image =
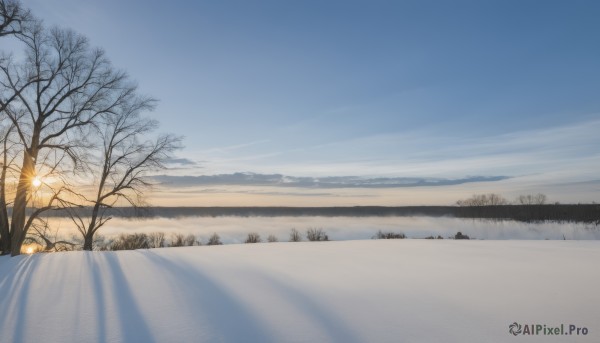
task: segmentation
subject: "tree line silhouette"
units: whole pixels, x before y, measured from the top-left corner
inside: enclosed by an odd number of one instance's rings
[[[446,216],[460,218],[502,220],[514,220],[524,222],[535,222],[548,221],[589,223],[600,224],[600,204],[560,204],[526,205],[506,204],[504,205],[467,206],[366,206],[344,207],[150,207],[142,208],[118,207],[107,209],[106,215],[113,217],[145,219],[160,217],[168,218],[191,217],[280,217],[287,216],[291,217],[304,216],[339,217],[425,216],[436,217]],[[69,215],[63,211],[57,210],[48,215],[55,217],[64,217]],[[92,209],[86,208],[78,208],[80,215],[84,216]]]

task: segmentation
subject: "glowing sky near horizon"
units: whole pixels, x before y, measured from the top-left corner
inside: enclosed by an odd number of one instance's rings
[[[243,172],[317,178],[339,176],[460,179],[475,176],[508,176],[505,180],[430,187],[352,188],[320,189],[301,187],[290,189],[268,184],[159,186],[149,199],[156,205],[368,205],[448,204],[476,192],[498,192],[511,200],[520,193],[548,193],[550,201],[581,202],[600,201],[600,96],[600,45],[596,44],[600,25],[600,3],[596,1],[157,1],[28,0],[23,2],[48,23],[69,27],[89,37],[92,44],[104,48],[112,61],[139,82],[140,90],[161,100],[153,116],[162,122],[161,130],[185,135],[185,147],[166,173],[173,176],[221,175]]]

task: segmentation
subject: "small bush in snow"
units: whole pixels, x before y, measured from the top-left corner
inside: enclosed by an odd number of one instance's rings
[[[302,241],[302,238],[299,232],[294,228],[292,228],[290,233],[290,237],[289,241],[292,242],[298,242]]]
[[[162,232],[153,232],[148,234],[149,247],[152,248],[161,248],[166,246],[165,239],[165,234]]]
[[[184,242],[185,246],[188,246],[201,245],[194,235],[190,234],[185,237]]]
[[[442,239],[444,238],[440,235],[436,236],[438,237],[430,236],[424,238],[426,239]]]
[[[376,239],[405,239],[406,237],[407,236],[403,233],[387,232],[382,232],[380,229],[373,238]]]
[[[329,239],[327,235],[322,229],[318,228],[312,228],[307,230],[307,239],[310,241],[328,241]]]
[[[271,235],[268,236],[267,241],[271,243],[274,242],[278,242],[278,241],[277,237],[271,234]]]
[[[173,234],[172,236],[171,243],[171,247],[193,246],[198,244],[199,243],[194,235],[190,234],[186,236],[182,234],[178,233],[179,234]]]
[[[179,247],[184,246],[184,235],[179,233],[175,234],[172,234],[171,239],[170,247]]]
[[[97,251],[106,251],[111,250],[111,245],[113,244],[113,240],[106,237],[102,235],[95,235],[93,243],[93,249]],[[80,243],[74,239],[77,237],[73,237],[71,241],[79,243],[78,245],[83,245],[83,242]],[[71,247],[71,250],[75,250],[75,247]],[[63,250],[68,252],[68,249]],[[62,251],[60,250],[56,249],[58,250],[56,251]]]
[[[125,250],[146,249],[150,248],[149,243],[148,235],[143,233],[136,233],[132,234],[122,234],[117,237],[113,242],[110,248],[112,250]]]
[[[249,233],[245,241],[245,243],[259,243],[262,241],[260,235],[257,233]]]
[[[457,233],[454,238],[455,239],[468,239],[466,240],[470,239],[468,235],[465,235],[460,232],[457,232]]]
[[[213,233],[213,235],[209,237],[209,239],[207,243],[207,245],[221,245],[223,244],[220,239],[220,237],[217,233]]]

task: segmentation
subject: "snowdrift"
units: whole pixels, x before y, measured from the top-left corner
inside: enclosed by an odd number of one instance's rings
[[[0,342],[389,342],[600,342],[600,241],[484,241],[380,240],[365,241],[281,243],[191,247],[115,252],[74,252],[0,258]],[[553,336],[515,336],[509,332],[509,325],[516,322],[520,325],[536,324],[547,325],[573,324],[587,329],[587,335]]]

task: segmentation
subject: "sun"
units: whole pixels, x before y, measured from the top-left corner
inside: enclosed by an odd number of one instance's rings
[[[30,246],[31,247],[27,247],[26,252],[26,254],[33,254],[34,252],[34,248]]]
[[[41,186],[42,184],[42,182],[40,178],[36,176],[36,177],[33,178],[32,182],[32,186],[36,188]]]

